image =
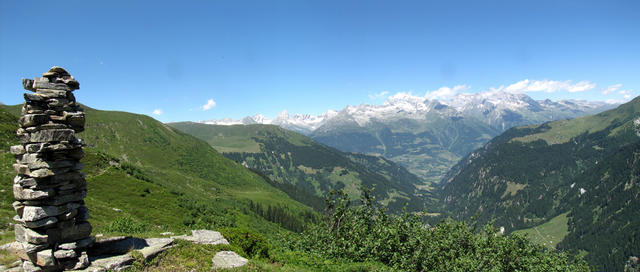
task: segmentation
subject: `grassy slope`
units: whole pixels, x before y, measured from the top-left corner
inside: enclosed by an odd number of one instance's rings
[[[230,224],[247,227],[268,233],[276,233],[279,228],[247,211],[249,199],[265,206],[272,205],[283,207],[295,215],[307,212],[309,208],[291,199],[287,195],[271,186],[257,175],[238,164],[223,157],[203,141],[167,126],[147,116],[121,112],[102,111],[86,108],[87,120],[86,131],[79,135],[88,145],[85,149],[88,155],[83,161],[88,175],[89,189],[87,200],[97,231],[114,219],[127,214],[142,222],[153,225],[158,232],[167,229],[177,231],[187,228],[184,223],[195,217],[205,216],[206,211],[214,211],[221,217],[215,224]],[[11,215],[10,201],[4,201],[1,210]],[[19,106],[1,106],[14,114],[19,111]],[[13,176],[12,169],[5,169],[2,175]],[[15,126],[9,130],[15,131]]]
[[[220,150],[235,150],[240,152],[225,153],[225,156],[237,161],[246,163],[249,167],[254,168],[267,174],[269,178],[279,183],[291,184],[309,193],[319,196],[323,196],[331,189],[342,188],[356,199],[360,192],[360,186],[376,186],[375,194],[381,199],[386,199],[392,209],[399,209],[404,202],[409,202],[409,209],[422,209],[424,205],[421,196],[415,196],[416,189],[415,185],[422,184],[421,180],[393,162],[380,157],[341,152],[318,143],[306,136],[271,125],[256,125],[218,126],[185,122],[169,124],[202,139]],[[257,145],[260,147],[261,152],[246,151],[245,147]]]
[[[563,240],[568,233],[568,212],[559,215],[540,225],[531,228],[514,231],[514,233],[526,234],[533,242],[538,244],[547,246],[551,248],[556,248],[557,244]]]

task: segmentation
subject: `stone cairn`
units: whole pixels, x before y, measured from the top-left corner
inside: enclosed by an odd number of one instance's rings
[[[34,93],[24,93],[25,101],[17,132],[20,145],[13,146],[9,149],[18,162],[13,166],[18,173],[14,180],[13,190],[15,199],[13,206],[17,214],[15,218],[15,250],[23,261],[22,268],[26,271],[59,271],[67,269],[84,269],[90,264],[86,250],[94,243],[94,238],[90,236],[92,228],[88,221],[89,212],[84,202],[86,194],[86,183],[80,160],[84,155],[82,141],[74,135],[84,130],[85,117],[82,109],[76,102],[72,92],[79,88],[79,83],[63,68],[54,66],[40,78],[21,80],[25,89]]]

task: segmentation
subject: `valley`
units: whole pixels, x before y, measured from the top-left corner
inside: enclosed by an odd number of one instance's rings
[[[293,198],[319,210],[323,209],[324,196],[332,190],[342,189],[353,199],[358,199],[361,193],[361,187],[374,188],[372,193],[390,209],[397,212],[406,204],[410,211],[419,211],[430,208],[429,204],[435,199],[429,190],[421,190],[416,186],[424,186],[424,181],[384,157],[342,152],[319,143],[304,135],[272,125],[243,125],[221,126],[184,122],[186,123],[173,123],[169,125],[206,141],[213,147],[219,150],[226,157],[247,167],[263,173],[279,187],[298,188],[289,195]]]
[[[414,174],[426,181],[426,185],[439,182],[449,169],[462,158],[511,127],[577,117],[598,112],[615,107],[615,104],[572,100],[553,101],[549,100],[535,100],[525,94],[517,94],[500,91],[487,91],[473,94],[459,94],[447,100],[433,100],[408,94],[398,94],[390,97],[381,105],[362,104],[358,106],[348,106],[339,111],[328,111],[317,116],[306,114],[291,114],[284,112],[272,119],[259,114],[239,120],[228,119],[201,121],[201,123],[223,125],[254,124],[271,124],[302,133],[319,142],[342,151],[383,156],[401,165]]]

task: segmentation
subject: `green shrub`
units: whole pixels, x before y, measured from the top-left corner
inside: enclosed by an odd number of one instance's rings
[[[103,231],[113,233],[134,234],[145,233],[149,228],[147,224],[138,222],[130,215],[125,215],[117,218],[105,227]]]
[[[340,191],[330,193],[327,203],[327,212],[325,218],[321,223],[311,227],[303,233],[300,239],[287,245],[292,250],[303,251],[313,255],[333,259],[344,259],[354,262],[379,262],[398,270],[409,271],[590,271],[583,259],[575,259],[564,253],[545,249],[530,242],[522,236],[502,236],[489,224],[481,232],[465,223],[446,220],[431,228],[423,224],[418,216],[404,212],[399,215],[389,215],[384,208],[371,197],[368,189],[364,189],[360,205],[352,205],[347,195]]]
[[[251,257],[264,258],[270,258],[269,253],[270,245],[267,239],[262,235],[244,228],[232,228],[228,227],[220,230],[223,235],[232,245],[236,245],[242,248],[242,249],[247,255]]]

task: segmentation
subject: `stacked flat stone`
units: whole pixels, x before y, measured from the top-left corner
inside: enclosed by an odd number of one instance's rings
[[[76,132],[83,131],[85,120],[84,112],[76,102],[72,92],[79,88],[79,84],[66,70],[55,66],[42,76],[34,79],[23,79],[23,85],[26,90],[34,92],[24,94],[25,101],[17,132],[20,145],[12,146],[10,150],[17,162],[13,167],[18,173],[14,180],[13,189],[15,200],[13,206],[18,215],[14,217],[15,223],[16,252],[23,260],[23,270],[28,271],[59,271],[67,269],[82,269],[90,264],[85,250],[95,241],[90,235],[92,228],[88,221],[89,212],[84,202],[86,194],[86,183],[80,160],[84,156],[82,141],[75,136]]]

